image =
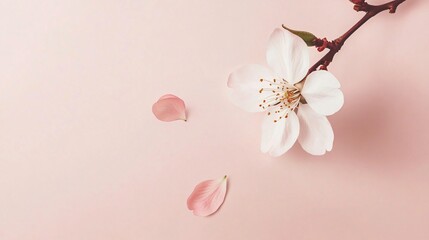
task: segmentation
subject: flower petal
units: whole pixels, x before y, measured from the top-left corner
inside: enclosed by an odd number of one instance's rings
[[[299,37],[286,30],[277,28],[272,34],[270,38],[266,55],[268,64],[275,72],[278,75],[290,83],[294,84],[301,81],[306,75],[309,68],[309,52],[306,43]]]
[[[298,115],[300,122],[300,134],[298,140],[304,150],[313,155],[322,155],[326,153],[326,151],[331,151],[333,146],[334,134],[331,125],[328,120],[326,116],[316,113],[308,104],[304,104],[300,106],[298,111]]]
[[[220,207],[224,201],[226,195],[227,187],[227,176],[225,176],[218,180],[207,180],[202,182],[196,186],[194,190],[189,197],[187,201],[187,205],[189,210],[193,211],[194,215],[199,216],[208,216],[216,212]]]
[[[274,114],[267,116],[264,120],[262,127],[261,152],[268,153],[272,156],[276,157],[280,156],[287,152],[293,145],[296,141],[298,137],[299,133],[299,121],[295,112],[292,111],[288,113],[288,118],[284,118],[276,122],[273,120],[278,119],[278,115]]]
[[[232,89],[231,99],[234,104],[239,107],[246,111],[251,112],[260,112],[265,110],[258,106],[270,95],[272,95],[272,92],[264,91],[261,93],[259,92],[261,88],[269,87],[269,83],[265,81],[261,83],[260,79],[271,80],[275,78],[272,72],[268,69],[262,66],[253,64],[251,65],[246,65],[238,69],[230,74],[228,81],[228,87]]]
[[[156,118],[162,121],[168,122],[178,120],[182,120],[186,121],[186,110],[185,105],[183,100],[171,94],[169,94],[162,96],[152,107],[152,111]]]
[[[340,110],[344,103],[344,97],[342,91],[338,88],[340,88],[340,84],[333,74],[329,72],[324,70],[320,70],[311,73],[307,78],[301,93],[307,102],[317,113],[325,115],[331,115],[335,113]]]

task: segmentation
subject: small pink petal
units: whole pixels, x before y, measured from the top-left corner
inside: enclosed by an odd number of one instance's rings
[[[222,178],[217,180],[207,180],[200,183],[196,186],[194,190],[189,197],[187,201],[187,205],[189,210],[193,211],[193,214],[197,216],[208,216],[216,212],[220,207],[223,203],[226,195],[227,189],[227,175]]]
[[[186,110],[184,101],[176,96],[175,96],[171,94],[169,94],[162,96],[152,107],[152,111],[156,118],[162,121],[168,122],[178,120],[182,120],[186,121]]]

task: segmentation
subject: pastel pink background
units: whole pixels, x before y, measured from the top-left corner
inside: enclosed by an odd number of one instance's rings
[[[330,69],[341,81],[346,100],[343,110],[330,118],[336,135],[333,152],[321,157],[312,157],[296,146],[282,158],[272,158],[259,152],[261,116],[243,112],[228,102],[227,75],[242,63],[265,63],[265,49],[268,37],[274,29],[284,23],[291,27],[308,30],[331,39],[341,34],[361,17],[347,0],[324,1],[302,0],[188,0],[184,1],[168,0],[76,0],[64,1],[50,0],[32,1],[2,0],[0,4],[0,240],[46,240],[223,239],[359,240],[366,239],[429,239],[429,112],[428,41],[429,1],[409,0],[393,15],[383,13],[371,21],[347,42]],[[216,215],[208,218],[195,217],[186,209],[186,199],[199,181],[221,177],[226,174],[230,176],[230,189],[224,205]],[[174,93],[186,101],[189,111],[189,122],[159,122],[151,113],[151,105],[164,93]],[[314,52],[313,61],[321,55]]]

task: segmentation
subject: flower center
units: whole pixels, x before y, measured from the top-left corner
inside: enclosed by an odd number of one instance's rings
[[[283,79],[279,81],[280,80],[275,79],[271,80],[265,79],[260,79],[260,81],[265,87],[261,88],[259,91],[260,94],[266,94],[266,96],[263,100],[259,105],[259,107],[267,111],[269,116],[273,114],[274,122],[278,122],[279,120],[288,118],[289,112],[293,111],[298,108],[301,96],[300,89]]]

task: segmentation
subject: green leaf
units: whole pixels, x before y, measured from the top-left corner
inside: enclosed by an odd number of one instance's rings
[[[318,38],[313,34],[309,32],[304,31],[300,31],[294,30],[289,28],[284,25],[282,25],[284,29],[285,29],[294,34],[298,36],[302,39],[303,39],[306,44],[310,47],[315,45],[314,40]]]

